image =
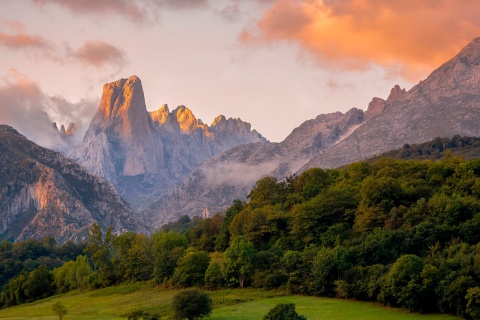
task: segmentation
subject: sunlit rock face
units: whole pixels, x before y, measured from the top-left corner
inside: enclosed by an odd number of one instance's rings
[[[68,240],[81,240],[87,236],[90,226],[97,221],[105,230],[109,225],[117,232],[122,232],[128,230],[139,232],[148,232],[141,217],[134,213],[127,203],[122,200],[112,185],[108,183],[105,179],[96,177],[86,172],[82,167],[58,153],[41,147],[28,140],[11,127],[0,125],[0,190],[0,239],[20,240],[52,236],[60,242]]]
[[[135,208],[146,206],[166,192],[203,162],[216,154],[239,144],[254,142],[268,142],[259,133],[251,129],[250,124],[238,119],[230,119],[220,116],[209,126],[197,119],[190,109],[180,106],[170,112],[168,106],[164,105],[154,112],[147,112],[141,80],[137,77],[132,76],[127,79],[122,79],[104,85],[102,97],[99,108],[91,123],[82,143],[69,154],[70,157],[85,167],[91,173],[104,177],[113,183],[122,196]]]

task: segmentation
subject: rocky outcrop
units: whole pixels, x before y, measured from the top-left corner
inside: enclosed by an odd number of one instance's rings
[[[0,125],[0,199],[0,238],[4,239],[19,240],[52,236],[61,242],[68,240],[81,240],[87,236],[89,228],[93,223],[97,222],[105,229],[111,225],[116,232],[128,231],[148,232],[140,216],[134,213],[127,203],[123,201],[111,184],[104,179],[89,174],[80,166],[56,152],[41,147],[28,140],[11,127]]]
[[[82,143],[69,154],[70,157],[85,167],[93,174],[104,177],[113,183],[124,198],[136,208],[146,206],[165,193],[203,162],[216,154],[239,144],[255,142],[265,143],[266,139],[252,129],[249,124],[239,119],[227,119],[223,116],[218,117],[210,127],[196,118],[190,109],[180,106],[171,112],[166,104],[154,112],[147,112],[141,81],[138,77],[132,76],[127,79],[123,79],[104,85],[100,106],[89,127]]]
[[[400,87],[399,85],[395,85],[391,90],[391,91],[386,101],[387,104],[389,104],[399,99],[404,95],[406,94],[406,90],[401,88]]]

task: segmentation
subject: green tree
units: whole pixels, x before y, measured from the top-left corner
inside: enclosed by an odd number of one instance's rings
[[[219,234],[215,242],[215,250],[221,252],[225,251],[228,248],[231,236],[229,231],[229,227],[231,222],[236,215],[244,209],[245,203],[237,199],[236,199],[230,207],[226,210],[225,214]]]
[[[225,254],[226,259],[225,264],[225,274],[227,278],[227,282],[234,284],[238,283],[242,289],[246,281],[253,271],[254,267],[254,260],[256,252],[252,243],[247,240],[242,236],[240,236],[235,238],[230,246],[226,251]]]
[[[22,286],[25,295],[29,301],[32,301],[44,298],[50,296],[53,292],[52,288],[53,278],[51,273],[45,265],[40,265],[38,268],[30,272],[27,280]]]
[[[173,298],[172,308],[174,312],[174,317],[179,320],[184,319],[193,320],[200,319],[206,317],[210,315],[212,310],[212,300],[207,294],[200,290],[196,289],[186,289],[176,294]]]
[[[60,302],[57,302],[52,305],[52,309],[55,315],[58,315],[60,320],[62,320],[63,316],[64,316],[67,314],[67,310],[64,305]]]
[[[188,246],[188,241],[186,237],[172,230],[168,232],[162,231],[156,232],[152,235],[153,243],[153,250],[154,264],[153,273],[155,278],[158,283],[163,283],[164,280],[170,278],[173,274],[176,267],[178,259],[184,255],[185,250]]]
[[[254,187],[251,191],[247,197],[249,199],[248,206],[254,208],[261,207],[267,205],[274,205],[280,203],[284,201],[285,194],[283,184],[279,183],[275,177],[269,176],[261,179],[257,181]]]
[[[403,255],[394,263],[385,278],[385,282],[380,294],[380,299],[384,302],[393,306],[399,306],[414,311],[420,311],[422,306],[424,295],[424,288],[421,282],[420,276],[423,269],[423,262],[421,258],[415,255]]]
[[[479,286],[468,289],[467,294],[465,298],[467,301],[466,313],[473,319],[478,320],[476,319],[480,319],[480,288]]]
[[[178,264],[174,272],[172,279],[176,284],[189,287],[192,286],[203,286],[205,279],[205,273],[209,265],[211,259],[209,255],[206,251],[199,251],[194,248],[190,248],[186,250],[185,256],[178,260]]]
[[[94,286],[106,286],[115,282],[114,273],[114,269],[112,264],[113,250],[112,246],[115,238],[111,227],[108,227],[104,236],[99,223],[94,223],[90,229],[90,235],[87,241],[87,244],[85,248],[85,253],[87,253],[93,262],[95,268],[99,276],[98,281]]]
[[[128,249],[127,254],[125,258],[126,265],[125,272],[126,270],[125,276],[126,278],[138,281],[148,280],[152,277],[153,269],[151,246],[152,247],[151,239],[147,236],[143,234],[139,234],[135,236],[135,237],[130,248]]]
[[[268,312],[268,314],[263,317],[263,320],[306,320],[306,317],[298,314],[295,309],[295,305],[293,304],[278,304]]]
[[[204,281],[205,281],[205,285],[210,288],[216,288],[220,287],[223,283],[224,277],[221,266],[216,262],[212,261],[205,272],[205,276]]]
[[[215,249],[215,245],[217,237],[221,230],[224,218],[223,214],[217,213],[211,218],[202,219],[193,227],[187,232],[188,239],[192,246],[199,250],[203,250],[209,252],[213,252]]]

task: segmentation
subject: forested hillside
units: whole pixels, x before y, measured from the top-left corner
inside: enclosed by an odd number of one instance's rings
[[[337,170],[310,169],[299,176],[280,181],[268,176],[259,180],[248,196],[248,204],[236,200],[226,212],[200,221],[183,234],[170,230],[157,232],[151,236],[131,233],[115,235],[110,232],[103,234],[97,225],[93,228],[84,252],[94,268],[79,273],[71,271],[84,264],[84,260],[68,263],[52,271],[52,286],[56,292],[64,292],[75,288],[102,287],[126,281],[151,281],[162,285],[178,287],[203,286],[208,288],[250,286],[303,294],[378,301],[384,304],[421,312],[446,312],[474,319],[480,319],[480,159],[466,161],[448,154],[442,161],[381,159],[373,163],[359,162]],[[4,307],[28,300],[17,299],[12,292],[20,292],[30,287],[17,278],[3,287],[0,302]],[[181,229],[182,221],[174,227]],[[82,278],[71,277],[74,273]]]
[[[367,160],[367,162],[372,163],[380,159],[381,158],[388,157],[396,159],[413,160],[423,160],[428,159],[435,160],[443,158],[446,153],[455,155],[467,160],[480,157],[480,138],[476,137],[461,137],[457,135],[451,138],[437,138],[427,142],[419,144],[405,144],[402,148],[389,151],[379,156],[377,156]]]

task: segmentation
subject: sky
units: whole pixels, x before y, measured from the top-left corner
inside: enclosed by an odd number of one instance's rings
[[[45,121],[42,110],[58,125],[81,120],[85,130],[99,104],[103,84],[136,74],[142,81],[148,111],[152,111],[167,103],[171,110],[183,104],[208,125],[218,115],[242,119],[271,141],[279,142],[303,122],[320,114],[339,111],[344,112],[354,107],[365,110],[373,97],[386,98],[395,83],[408,90],[442,64],[451,58],[480,33],[480,3],[472,0],[153,0],[0,0],[0,122],[36,132],[39,121]]]

